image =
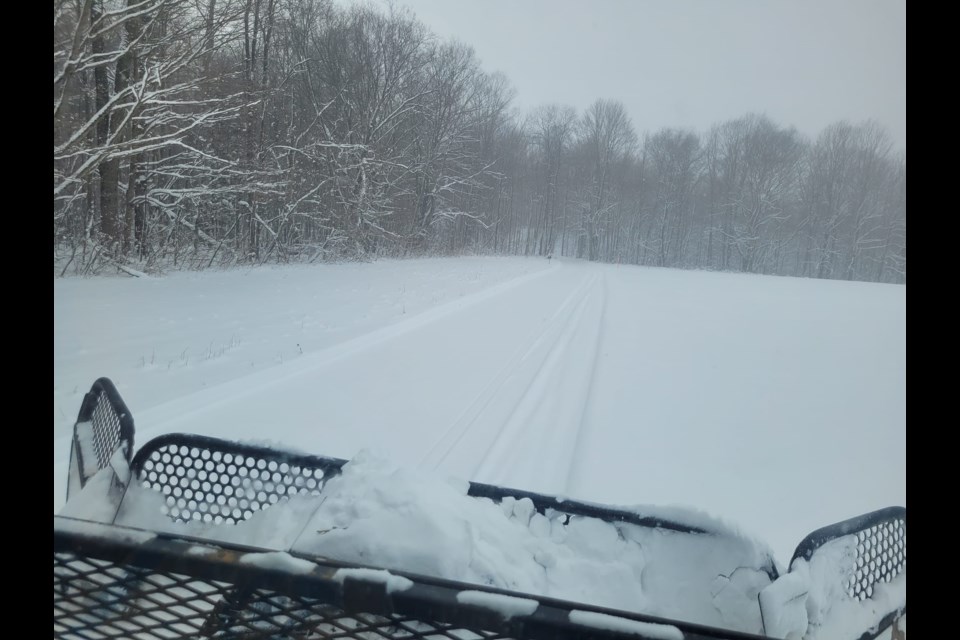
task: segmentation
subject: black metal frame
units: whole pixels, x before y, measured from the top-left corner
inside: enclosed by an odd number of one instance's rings
[[[65,638],[112,637],[109,633],[140,633],[147,637],[283,638],[446,638],[603,639],[638,638],[638,634],[581,625],[569,620],[572,610],[595,612],[637,622],[677,627],[686,640],[761,640],[760,636],[413,574],[392,572],[413,581],[411,588],[390,592],[383,583],[348,577],[341,581],[333,577],[337,570],[358,565],[296,554],[290,555],[316,564],[311,572],[292,572],[259,566],[248,561],[263,550],[228,544],[209,545],[209,541],[161,535],[142,541],[143,532],[110,525],[72,527],[70,518],[54,517],[54,602],[55,636]],[[537,600],[534,613],[506,618],[492,609],[463,604],[456,599],[463,589]]]
[[[111,457],[117,449],[123,449],[128,463],[133,453],[135,428],[132,415],[111,380],[103,376],[94,382],[90,391],[85,394],[74,428],[70,454],[71,476],[76,478],[79,484],[75,489],[81,489],[92,476],[84,472],[92,465],[84,464],[83,451],[78,439],[78,425],[89,422],[93,432],[93,453],[96,458],[96,469],[102,469],[108,466]],[[68,499],[72,488],[68,482]]]
[[[876,527],[896,523],[902,524],[905,539],[906,517],[906,508],[895,506],[885,508],[864,514],[847,520],[823,527],[812,532],[799,543],[791,559],[791,567],[797,559],[810,560],[816,550],[828,542],[849,535],[858,535]]]
[[[856,536],[854,564],[842,587],[850,598],[861,601],[871,597],[875,586],[883,582],[889,582],[906,570],[906,509],[902,507],[887,507],[818,529],[806,536],[797,546],[790,563],[791,569],[797,560],[810,561],[823,546],[830,542],[849,536]],[[857,640],[872,640],[897,619],[906,615],[906,606],[898,610],[889,612],[878,626],[876,633],[866,632]]]
[[[568,617],[572,609],[598,612],[640,622],[673,625],[689,639],[745,639],[762,637],[730,631],[418,575],[394,572],[414,580],[411,589],[389,593],[382,584],[350,579],[340,583],[332,577],[337,569],[357,566],[293,553],[294,557],[316,563],[317,569],[305,574],[243,563],[245,558],[261,549],[86,522],[54,517],[54,636],[66,638],[131,637],[289,638],[366,637],[389,638],[617,638],[638,636],[573,624]],[[339,474],[346,460],[285,451],[188,434],[165,434],[146,443],[132,459],[134,429],[132,416],[111,381],[101,377],[85,397],[76,423],[91,422],[96,433],[98,468],[106,467],[117,448],[123,449],[132,471],[132,481],[164,493],[170,518],[239,523],[291,494],[320,493],[326,480]],[[845,536],[858,535],[858,556],[846,587],[850,596],[859,599],[872,596],[872,586],[905,570],[906,509],[891,507],[813,531],[799,544],[791,561],[810,560],[824,544]],[[469,495],[496,500],[529,498],[539,513],[554,512],[698,535],[718,535],[722,533],[630,511],[480,483],[470,483]],[[456,594],[465,589],[533,599],[540,603],[533,615],[504,619],[497,613],[457,602]],[[878,631],[906,613],[904,609],[888,613]],[[779,577],[772,557],[764,569],[772,581]],[[73,451],[80,453],[75,426]],[[886,572],[875,569],[881,559]],[[877,637],[867,632],[860,640]]]
[[[906,509],[902,507],[888,507],[818,529],[807,536],[798,546],[791,561],[791,568],[798,559],[810,561],[820,548],[830,541],[849,536],[856,536],[855,565],[843,586],[850,597],[861,601],[872,596],[874,587],[881,582],[890,582],[906,569]]]
[[[152,439],[139,450],[131,463],[131,473],[141,485],[161,492],[165,497],[167,514],[176,521],[198,520],[236,524],[288,496],[313,493],[318,495],[326,480],[338,474],[346,461],[327,457],[300,454],[202,436],[183,434],[168,434]]]

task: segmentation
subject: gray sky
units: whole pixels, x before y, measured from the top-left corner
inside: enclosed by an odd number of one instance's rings
[[[905,0],[394,0],[409,7],[440,36],[453,36],[473,46],[485,69],[505,72],[517,90],[516,105],[522,109],[549,102],[567,103],[581,109],[599,97],[622,100],[640,133],[668,126],[705,130],[712,124],[752,112],[765,113],[779,123],[794,126],[812,137],[828,124],[844,118],[856,122],[871,118],[886,126],[897,148],[906,149],[905,97],[906,41]],[[384,7],[386,0],[373,0]]]

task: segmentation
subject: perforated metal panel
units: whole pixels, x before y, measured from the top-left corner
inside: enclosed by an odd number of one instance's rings
[[[901,507],[889,507],[822,528],[808,535],[798,546],[791,561],[791,565],[798,559],[809,561],[821,547],[829,542],[851,536],[855,536],[854,561],[840,585],[851,598],[861,601],[872,597],[878,584],[891,582],[906,569],[906,509]]]
[[[91,420],[93,435],[93,447],[97,458],[98,468],[105,468],[111,457],[121,444],[122,436],[121,421],[116,409],[110,402],[105,393],[101,390],[96,399],[95,407],[91,416]]]
[[[294,495],[307,494],[318,496],[328,475],[323,467],[283,457],[264,449],[237,449],[225,452],[221,446],[209,446],[197,439],[189,445],[167,442],[153,448],[138,462],[138,480],[142,486],[160,491],[165,495],[165,512],[177,521],[196,520],[207,522],[236,524],[250,518],[254,513]]]
[[[175,520],[200,520],[210,522],[238,523],[290,496],[306,494],[318,495],[327,481],[341,472],[346,460],[291,452],[190,434],[169,434],[152,439],[138,451],[131,464],[136,481],[145,487],[159,491],[166,496],[166,513]],[[572,516],[581,516],[693,534],[714,533],[704,528],[607,506],[558,498],[526,491],[473,482],[469,486],[469,495],[499,502],[505,498],[530,499],[536,511],[545,514],[550,511]],[[778,577],[771,557],[764,568],[774,580]]]
[[[81,489],[96,472],[107,467],[116,450],[122,450],[127,460],[131,460],[134,444],[134,424],[131,414],[111,381],[106,378],[100,378],[94,382],[90,390],[84,397],[74,429],[74,436],[71,444],[70,473],[68,484],[68,499],[73,491]],[[78,439],[83,432],[85,439],[82,446]],[[81,424],[87,428],[80,429]]]
[[[848,578],[846,589],[849,596],[861,601],[873,596],[875,584],[888,583],[905,570],[906,564],[906,520],[898,518],[893,520],[874,525],[857,533],[856,558],[856,571]]]

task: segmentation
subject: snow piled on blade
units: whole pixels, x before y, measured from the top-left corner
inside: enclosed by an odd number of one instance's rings
[[[286,499],[235,525],[196,521],[176,522],[165,514],[165,498],[161,493],[132,483],[118,508],[102,483],[111,479],[103,471],[64,509],[75,517],[110,522],[139,529],[240,544],[277,552],[250,557],[258,566],[295,572],[310,571],[314,564],[292,556],[317,556],[374,567],[340,570],[335,577],[384,582],[389,592],[410,587],[410,581],[387,571],[406,572],[749,632],[762,630],[757,595],[771,581],[762,568],[769,558],[764,548],[728,532],[693,534],[567,515],[554,509],[539,514],[529,499],[506,498],[500,503],[467,495],[468,483],[429,472],[405,468],[366,450],[345,465],[341,475],[329,479],[319,496],[302,495]],[[535,609],[535,600],[494,598],[466,593],[460,602],[494,609],[506,616],[527,615]],[[692,513],[688,516],[703,526],[709,522],[702,514]]]
[[[866,631],[877,631],[885,614],[906,607],[906,569],[888,583],[881,582],[874,585],[871,597],[859,602],[848,595],[845,582],[856,569],[855,565],[857,540],[856,536],[850,535],[829,542],[820,547],[807,563],[799,558],[791,569],[809,580],[809,593],[807,599],[807,609],[810,614],[810,629],[807,636],[810,640],[828,639],[838,637],[853,637]]]
[[[792,564],[791,571],[763,590],[759,596],[765,622],[765,633],[771,637],[793,640],[829,640],[835,638],[858,638],[867,633],[877,634],[885,616],[891,612],[906,611],[906,569],[888,582],[874,584],[871,597],[859,601],[848,594],[848,582],[853,575],[859,577],[856,552],[857,536],[851,535],[828,541],[817,549],[808,561],[798,557]]]
[[[500,503],[466,496],[466,483],[446,480],[434,474],[402,468],[374,454],[365,451],[345,466],[342,475],[328,481],[318,507],[293,548],[296,552],[483,585],[754,632],[761,628],[755,597],[770,580],[760,569],[766,555],[747,540],[720,535],[692,535],[579,517],[569,519],[558,512],[538,514],[529,499],[507,499]]]

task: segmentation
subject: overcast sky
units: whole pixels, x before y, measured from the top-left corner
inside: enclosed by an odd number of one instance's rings
[[[517,91],[515,105],[524,110],[542,103],[560,102],[582,109],[599,97],[622,100],[640,133],[667,126],[705,130],[712,124],[752,112],[764,113],[813,137],[826,125],[841,119],[857,122],[871,118],[886,126],[897,148],[906,148],[905,98],[906,40],[905,0],[394,0],[409,7],[438,35],[455,37],[473,46],[485,69],[505,72]],[[385,7],[386,0],[370,0]],[[337,0],[343,5],[355,0]]]

